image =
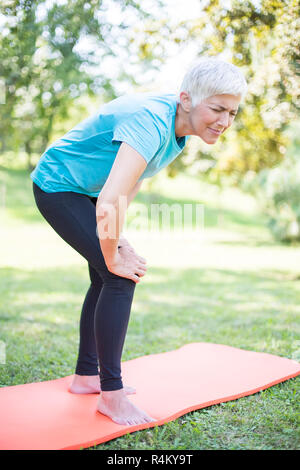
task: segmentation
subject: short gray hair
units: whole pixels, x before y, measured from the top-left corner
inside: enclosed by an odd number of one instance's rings
[[[188,92],[192,100],[192,106],[195,106],[204,100],[211,96],[219,94],[229,94],[243,98],[247,91],[247,83],[240,69],[234,65],[217,58],[205,57],[207,58],[202,58],[192,64],[183,79],[178,96],[178,103],[180,100],[179,96],[182,91]]]

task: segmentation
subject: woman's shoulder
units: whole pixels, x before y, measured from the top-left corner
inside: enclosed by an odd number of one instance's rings
[[[120,96],[105,104],[100,109],[100,113],[122,112],[129,113],[147,110],[152,113],[158,115],[168,115],[176,110],[176,94],[144,92],[142,93],[133,93]]]

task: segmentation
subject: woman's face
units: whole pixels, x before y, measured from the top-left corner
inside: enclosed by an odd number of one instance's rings
[[[237,112],[241,97],[227,94],[215,95],[206,99],[194,107],[190,106],[188,114],[188,125],[190,128],[191,135],[195,135],[199,137],[208,144],[214,144],[218,140],[219,136],[227,130],[232,124]]]

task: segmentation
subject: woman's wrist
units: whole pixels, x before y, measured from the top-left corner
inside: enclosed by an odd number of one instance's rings
[[[115,264],[116,258],[118,255],[118,250],[119,240],[117,239],[111,239],[108,238],[104,239],[100,239],[100,245],[103,256],[107,267],[111,266],[111,265]]]
[[[118,249],[114,255],[113,256],[105,257],[104,257],[107,268],[113,267],[117,262],[119,256]]]
[[[122,233],[121,233],[119,237],[118,248],[122,246],[127,245],[129,244],[127,240]]]
[[[118,261],[118,257],[117,256],[112,260],[111,260],[108,262],[106,262],[107,269],[110,270],[116,265]]]

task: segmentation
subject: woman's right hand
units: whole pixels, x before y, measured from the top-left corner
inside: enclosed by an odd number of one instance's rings
[[[141,277],[145,275],[147,269],[146,264],[146,260],[142,257],[138,255],[131,249],[125,245],[119,248],[117,253],[112,263],[108,266],[108,270],[116,275],[130,279],[137,283],[139,282]]]

